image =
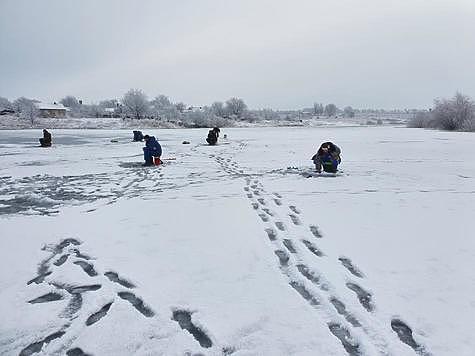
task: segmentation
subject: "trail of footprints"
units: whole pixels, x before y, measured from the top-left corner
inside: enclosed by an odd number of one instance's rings
[[[50,251],[51,255],[38,265],[37,276],[27,282],[27,285],[38,284],[46,284],[53,288],[50,292],[27,301],[30,304],[39,304],[48,303],[60,300],[68,299],[68,304],[59,316],[68,320],[66,324],[58,331],[28,345],[21,350],[20,356],[28,356],[40,352],[50,343],[54,340],[62,338],[66,335],[71,325],[76,322],[78,315],[83,307],[83,294],[96,292],[102,289],[102,284],[97,283],[100,276],[91,261],[91,257],[80,252],[79,247],[82,243],[75,239],[68,238],[55,245],[44,246],[43,250]],[[151,318],[157,315],[153,309],[132,291],[136,287],[135,284],[113,271],[106,271],[101,281],[119,286],[117,297],[127,302],[138,312],[146,318]],[[69,266],[79,266],[88,277],[94,278],[94,283],[83,285],[68,285],[51,278],[55,268],[62,268],[74,255],[74,259]],[[190,333],[203,348],[213,347],[213,343],[206,333],[193,323],[190,311],[174,309],[171,319],[177,322],[182,329]],[[92,326],[108,315],[117,299],[111,296],[110,301],[88,316],[84,323],[86,327]],[[66,355],[79,356],[88,354],[78,347],[66,350]],[[233,348],[226,347],[222,351],[228,354],[232,353]]]
[[[359,320],[336,294],[335,290],[325,278],[314,268],[310,268],[306,263],[299,244],[306,249],[316,258],[326,258],[325,254],[312,239],[322,239],[323,235],[317,225],[309,225],[306,231],[309,237],[303,238],[299,240],[291,238],[292,234],[286,226],[284,220],[279,218],[278,214],[272,210],[267,198],[275,205],[276,209],[284,208],[282,195],[278,193],[267,194],[258,180],[247,176],[244,190],[245,194],[251,201],[252,207],[266,226],[265,233],[274,247],[274,252],[279,263],[280,269],[289,282],[289,286],[313,307],[323,314],[329,330],[341,343],[346,352],[352,356],[363,355],[366,345],[359,345],[363,342],[380,348],[378,352],[385,348],[386,344],[385,340],[379,340],[377,336],[372,336],[374,330],[370,330],[368,325],[364,325],[363,320]],[[412,335],[412,329],[400,319],[394,318],[391,322],[391,329],[396,333],[399,340],[412,348],[417,354],[427,356],[429,354],[424,347],[416,341]],[[376,308],[372,294],[366,290],[355,281],[348,279],[345,285],[354,295],[365,312],[372,313]],[[339,256],[338,263],[350,273],[353,278],[364,279],[364,274],[347,256]],[[301,210],[294,205],[289,205],[287,215],[291,226],[302,227]],[[362,332],[356,332],[357,328],[368,336],[362,340],[354,336]],[[336,316],[340,316],[343,320]]]

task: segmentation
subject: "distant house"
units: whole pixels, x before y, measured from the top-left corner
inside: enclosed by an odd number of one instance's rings
[[[68,109],[61,104],[56,104],[58,103],[49,104],[40,102],[36,104],[40,113],[40,116],[44,118],[65,118],[67,113]]]
[[[194,112],[203,112],[204,110],[202,106],[190,106],[186,108],[183,112],[187,113]]]
[[[117,108],[113,108],[107,107],[109,108],[104,108],[103,111],[102,117],[105,118],[116,118],[120,117],[119,112],[115,109]]]

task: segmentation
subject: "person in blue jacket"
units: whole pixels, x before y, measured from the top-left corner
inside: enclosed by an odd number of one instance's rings
[[[145,143],[145,147],[143,147],[144,154],[145,166],[149,166],[154,164],[153,159],[153,157],[161,157],[162,153],[162,149],[160,144],[158,142],[154,136],[145,135],[144,137]]]
[[[317,173],[321,173],[323,167],[324,172],[332,173],[336,173],[338,165],[341,163],[341,159],[340,154],[341,154],[341,150],[338,146],[331,142],[323,142],[316,154],[312,157]]]

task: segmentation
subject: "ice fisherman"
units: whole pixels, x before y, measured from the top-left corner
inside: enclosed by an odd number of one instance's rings
[[[39,140],[41,147],[50,147],[52,144],[52,137],[50,132],[49,132],[45,129],[43,129],[43,138],[40,138]]]
[[[158,157],[159,160],[162,154],[162,150],[161,146],[154,136],[145,135],[144,137],[145,143],[145,147],[143,147],[144,155],[144,159],[145,161],[144,166],[150,166],[154,164],[154,157]]]
[[[338,146],[331,142],[323,142],[317,152],[312,158],[316,168],[316,172],[321,173],[322,170],[329,173],[336,173],[338,165],[341,163],[341,156],[340,158],[341,151]]]
[[[220,130],[218,127],[216,127],[214,128],[208,132],[208,136],[206,140],[209,144],[210,145],[215,145],[217,142],[219,136]]]
[[[144,141],[143,140],[143,135],[141,131],[138,131],[134,130],[133,132],[134,138],[133,136],[133,141],[138,142]]]

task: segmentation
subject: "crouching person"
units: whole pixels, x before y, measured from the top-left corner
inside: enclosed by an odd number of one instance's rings
[[[206,140],[207,141],[209,145],[216,145],[219,136],[220,130],[218,127],[216,127],[214,128],[208,132],[208,136]]]
[[[154,165],[154,158],[159,161],[156,162],[159,164],[161,163],[160,158],[162,154],[162,150],[161,146],[154,136],[145,135],[144,137],[145,143],[145,147],[143,147],[144,155],[144,159],[145,161],[144,166],[149,166]]]
[[[50,133],[45,129],[43,129],[43,138],[40,138],[39,140],[41,147],[50,147],[52,144],[52,138],[51,133]]]
[[[340,148],[331,142],[324,142],[320,147],[316,154],[312,158],[316,168],[316,172],[321,173],[322,170],[329,173],[336,173],[338,165],[342,162],[340,156],[341,152]]]

